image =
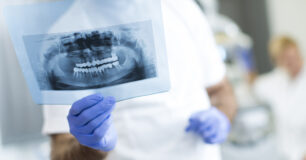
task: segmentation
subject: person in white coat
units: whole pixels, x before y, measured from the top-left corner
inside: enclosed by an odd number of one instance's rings
[[[258,98],[262,101],[271,105],[276,119],[276,132],[279,149],[284,156],[291,160],[305,160],[306,142],[306,115],[305,117],[306,109],[306,101],[305,97],[306,85],[306,70],[303,58],[297,43],[291,37],[285,36],[278,36],[273,39],[270,44],[270,56],[277,66],[272,72],[262,76],[257,79],[254,86],[255,92]]]
[[[103,159],[120,160],[124,159],[139,160],[213,160],[220,160],[221,157],[218,144],[224,142],[230,129],[230,122],[234,116],[236,108],[236,104],[231,87],[225,77],[226,70],[214,41],[213,35],[204,15],[193,0],[162,0],[162,8],[171,85],[170,92],[135,98],[117,103],[114,110],[114,100],[100,95],[92,95],[76,102],[71,106],[44,106],[44,123],[43,132],[52,136],[51,160]],[[89,113],[87,116],[77,117],[84,112],[81,108],[86,108],[88,112],[92,113],[89,103],[96,100],[99,105],[94,107],[106,108],[103,104],[106,98],[110,106],[112,120],[107,119],[110,115],[106,116],[107,123],[96,127],[102,131],[97,133],[97,144],[93,145],[88,142],[91,140],[80,134],[83,130],[77,128],[78,122],[93,119]],[[90,13],[99,14],[99,5],[101,1],[95,0],[81,1],[93,7]],[[185,129],[192,132],[184,132]]]

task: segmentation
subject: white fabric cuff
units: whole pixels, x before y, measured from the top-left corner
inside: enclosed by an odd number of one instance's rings
[[[70,106],[64,105],[44,105],[43,108],[44,121],[43,126],[42,133],[46,135],[51,134],[69,133],[69,127],[67,119],[67,116],[69,112]]]

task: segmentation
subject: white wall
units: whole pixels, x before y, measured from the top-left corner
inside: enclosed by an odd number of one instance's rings
[[[267,0],[268,6],[267,4],[268,10],[269,18],[272,35],[283,34],[291,35],[293,37],[297,40],[301,47],[303,53],[306,57],[306,0]]]

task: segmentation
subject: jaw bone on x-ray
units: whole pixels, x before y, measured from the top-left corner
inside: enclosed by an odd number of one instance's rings
[[[94,93],[100,93],[106,96],[111,96],[115,97],[117,101],[169,91],[170,85],[168,66],[161,11],[161,5],[160,0],[132,1],[120,0],[115,2],[111,0],[99,1],[100,9],[94,9],[93,6],[98,5],[93,1],[63,1],[11,6],[5,8],[4,13],[9,31],[15,48],[18,59],[34,101],[39,104],[57,105],[70,104],[83,97]],[[129,5],[122,5],[123,2]],[[50,15],[50,10],[54,11]]]
[[[154,62],[155,60],[152,56],[152,51],[148,50],[146,47],[145,41],[150,42],[152,40],[141,37],[138,32],[145,32],[150,31],[145,27],[140,27],[145,25],[139,25],[136,23],[128,26],[127,28],[126,25],[110,27],[106,29],[62,34],[54,35],[36,36],[25,37],[25,41],[30,43],[37,42],[43,46],[41,54],[39,58],[43,67],[32,66],[38,70],[35,73],[39,80],[39,85],[42,90],[72,90],[91,89],[104,87],[155,77],[156,73]],[[34,41],[30,38],[38,39],[42,37],[44,38],[42,40]],[[32,59],[32,65],[35,64],[35,59]],[[32,54],[34,52],[28,52]],[[27,46],[32,47],[32,45]]]

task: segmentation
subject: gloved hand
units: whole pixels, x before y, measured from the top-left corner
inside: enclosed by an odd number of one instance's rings
[[[221,143],[225,141],[227,137],[230,130],[231,125],[229,120],[224,113],[223,113],[216,108],[214,107],[213,107],[208,110],[195,113],[190,117],[188,127],[186,128],[186,132],[190,132],[191,131],[196,133],[201,136],[206,143],[212,144]]]
[[[112,150],[115,146],[117,138],[117,135],[112,125],[111,117],[111,113],[114,108],[116,102],[113,97],[104,97],[99,94],[94,94],[77,101],[73,104],[70,110],[67,118],[69,123],[70,131],[80,143],[85,146],[98,150],[104,151],[106,152]]]

